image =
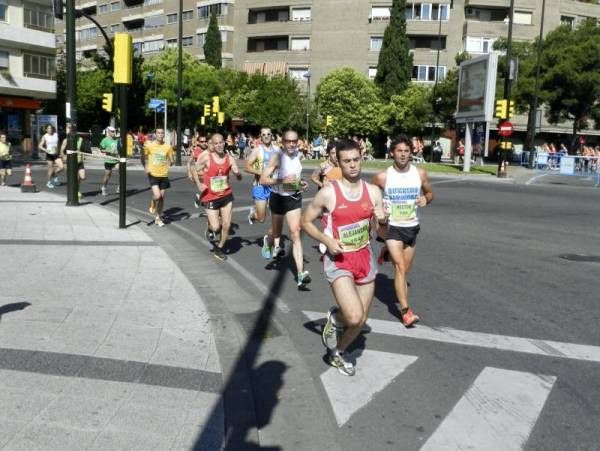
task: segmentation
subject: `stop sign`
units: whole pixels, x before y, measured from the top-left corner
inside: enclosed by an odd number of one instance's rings
[[[585,137],[584,136],[580,136],[579,139],[579,143],[582,145],[586,143]]]
[[[512,123],[508,121],[503,121],[505,122],[500,123],[498,127],[498,134],[502,137],[510,137],[513,133],[513,127]]]

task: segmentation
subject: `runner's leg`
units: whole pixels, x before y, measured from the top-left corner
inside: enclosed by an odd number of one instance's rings
[[[394,240],[387,240],[386,244],[395,269],[394,282],[395,290],[397,298],[403,310],[409,308],[408,299],[408,292],[406,280],[406,276],[410,270],[415,254],[415,247],[406,246],[402,241]]]
[[[228,204],[220,208],[219,212],[222,220],[220,240],[218,246],[223,249],[229,236],[230,226],[231,226],[232,210],[233,202],[229,202]]]
[[[267,233],[269,237],[269,243],[279,248],[282,231],[284,215],[280,215],[272,213],[271,216],[271,229]]]
[[[220,226],[220,211],[217,209],[209,209],[207,208],[206,210],[208,226],[210,231],[214,233],[218,233]]]
[[[292,244],[292,252],[298,273],[303,273],[303,250],[301,238],[301,209],[299,208],[287,212],[285,216],[289,231]]]
[[[370,300],[366,309],[362,299],[363,295],[366,298],[369,293],[365,287],[370,286],[371,294],[373,290],[373,283],[363,286],[360,293],[351,277],[343,276],[336,279],[331,286],[336,301],[340,309],[336,316],[337,321],[344,325],[344,331],[338,341],[337,349],[344,352],[349,345],[354,341],[359,334],[366,319],[370,302]]]
[[[255,200],[255,209],[254,220],[255,220],[261,223],[264,223],[266,218],[267,206],[267,201],[265,200],[257,200],[259,199]]]

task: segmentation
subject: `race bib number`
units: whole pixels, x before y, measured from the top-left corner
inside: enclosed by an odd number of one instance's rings
[[[365,219],[358,222],[339,227],[338,228],[338,233],[342,247],[345,252],[358,250],[364,248],[369,242],[369,219]]]
[[[416,219],[416,204],[414,200],[409,201],[393,202],[390,203],[390,219],[393,221],[408,221]]]
[[[301,190],[301,179],[299,176],[294,182],[290,183],[283,183],[283,190],[286,192],[296,192]]]
[[[210,188],[212,192],[220,192],[225,191],[228,187],[228,180],[227,176],[214,176],[210,178]]]
[[[166,158],[164,154],[158,153],[156,153],[152,155],[152,164],[155,165],[159,166],[165,164],[166,162]]]

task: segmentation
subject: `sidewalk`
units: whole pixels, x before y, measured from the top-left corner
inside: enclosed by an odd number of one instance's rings
[[[116,214],[97,206],[65,207],[64,197],[46,193],[22,194],[18,188],[1,187],[0,192],[0,254],[2,258],[0,316],[0,449],[219,449],[223,439],[222,372],[215,344],[214,327],[204,303],[190,282],[171,259],[141,228],[134,226],[119,231]]]

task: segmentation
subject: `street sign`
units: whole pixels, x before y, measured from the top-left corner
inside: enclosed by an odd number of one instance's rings
[[[584,136],[580,136],[579,139],[579,144],[583,145],[587,142],[586,141]]]
[[[498,127],[498,134],[502,137],[510,137],[513,133],[513,127],[512,123],[508,121],[503,121],[505,122],[500,123]]]
[[[148,104],[148,108],[151,109],[155,109],[164,108],[164,105],[165,101],[161,99],[159,99],[151,98]]]

